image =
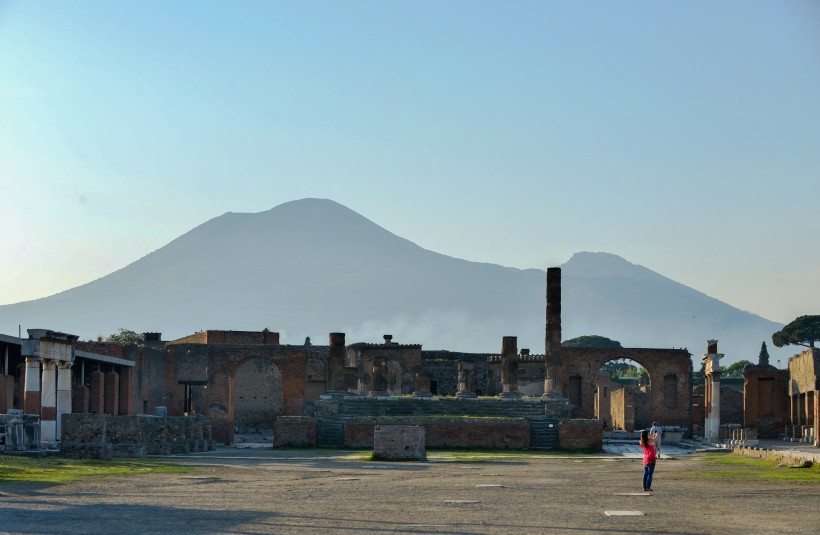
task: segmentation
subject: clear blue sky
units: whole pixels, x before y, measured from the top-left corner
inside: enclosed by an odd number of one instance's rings
[[[332,198],[420,246],[457,257],[523,268],[557,266],[581,250],[612,252],[738,307],[784,323],[799,315],[820,313],[820,253],[817,208],[820,197],[820,3],[815,1],[573,2],[522,1],[154,2],[65,1],[0,2],[0,305],[45,296],[96,279],[143,256],[204,221],[228,211],[258,212],[297,198]]]

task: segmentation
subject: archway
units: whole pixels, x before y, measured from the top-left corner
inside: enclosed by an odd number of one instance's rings
[[[633,405],[636,410],[632,425],[638,428],[648,425],[653,420],[658,420],[662,425],[681,426],[691,430],[691,376],[692,366],[690,356],[687,350],[669,350],[645,348],[562,348],[564,387],[564,394],[574,406],[572,414],[576,418],[598,418],[603,411],[603,407],[595,406],[599,390],[602,394],[602,369],[608,362],[629,359],[635,368],[643,368],[646,372],[644,385],[640,385],[639,377],[634,378],[637,387],[623,392],[627,398],[619,402],[625,405]],[[618,384],[612,384],[607,391],[612,396],[613,388],[619,388]],[[635,394],[630,398],[630,392]]]
[[[247,359],[239,363],[231,377],[230,389],[231,393],[231,407],[235,443],[273,443],[273,427],[275,418],[282,413],[283,402],[281,373],[273,361],[260,357]]]

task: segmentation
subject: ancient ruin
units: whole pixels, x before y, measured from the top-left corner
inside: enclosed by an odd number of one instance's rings
[[[421,344],[395,342],[388,333],[381,343],[357,342],[347,345],[344,333],[330,332],[327,345],[282,345],[277,332],[205,330],[177,340],[163,341],[160,332],[145,333],[142,345],[78,341],[77,336],[44,329],[30,329],[25,339],[0,334],[0,410],[0,446],[8,451],[60,447],[67,454],[100,457],[149,454],[158,451],[204,451],[218,444],[257,442],[273,445],[373,447],[375,430],[419,429],[427,446],[532,448],[601,448],[603,427],[634,431],[656,419],[688,436],[702,428],[706,439],[744,441],[783,436],[817,444],[818,354],[813,349],[790,359],[788,371],[769,366],[749,367],[744,372],[743,394],[722,394],[717,340],[709,340],[705,356],[706,383],[701,395],[692,385],[692,357],[686,349],[561,347],[561,269],[549,268],[546,278],[546,322],[544,354],[518,348],[517,336],[500,336],[500,353],[471,353],[423,350]],[[627,389],[602,370],[605,363],[627,357],[644,367],[649,379]],[[727,417],[725,412],[736,405],[738,411]]]

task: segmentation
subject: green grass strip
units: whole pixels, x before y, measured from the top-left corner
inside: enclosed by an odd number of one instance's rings
[[[114,476],[127,476],[154,473],[184,473],[193,471],[193,468],[152,460],[114,460],[110,461],[69,459],[58,457],[46,457],[42,458],[0,455],[0,484],[11,482],[62,483],[91,478],[100,478]]]
[[[783,462],[775,460],[761,459],[723,453],[702,454],[702,468],[686,473],[690,477],[704,479],[736,481],[802,482],[820,484],[820,466],[816,464],[809,468],[791,468],[801,463],[796,461],[792,462]]]

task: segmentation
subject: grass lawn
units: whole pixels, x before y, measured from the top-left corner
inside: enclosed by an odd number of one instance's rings
[[[163,462],[148,460],[115,460],[109,461],[68,459],[57,457],[29,457],[0,455],[0,487],[3,483],[14,482],[60,483],[89,478],[98,478],[112,476],[122,476],[152,473],[177,473],[192,472],[193,468]]]
[[[705,479],[745,481],[771,481],[820,483],[820,467],[816,464],[809,468],[791,468],[789,464],[784,464],[774,460],[757,459],[743,456],[722,453],[702,454],[703,462],[702,469],[688,473],[690,477]]]

